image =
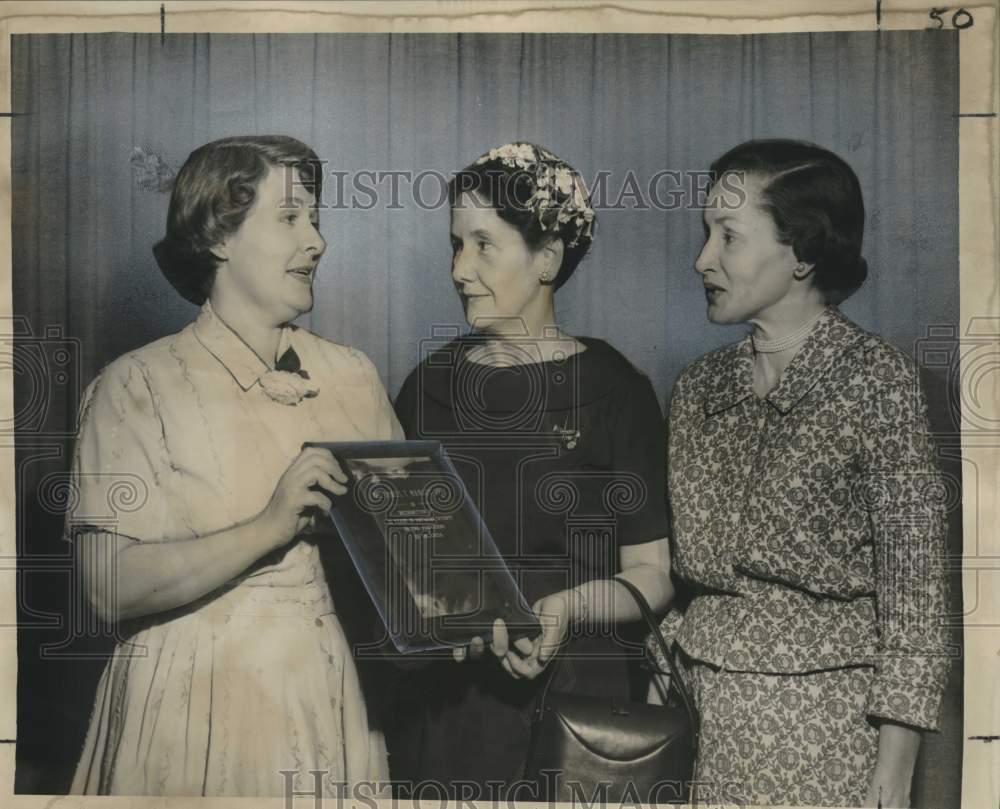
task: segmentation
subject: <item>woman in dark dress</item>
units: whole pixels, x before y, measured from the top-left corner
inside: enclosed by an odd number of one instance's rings
[[[570,336],[557,325],[553,294],[567,280],[591,245],[594,216],[579,174],[549,151],[528,143],[514,143],[489,151],[450,182],[452,275],[473,332],[434,353],[409,374],[395,407],[408,437],[442,440],[527,600],[545,628],[539,638],[510,641],[503,623],[495,624],[488,654],[481,640],[447,658],[406,676],[389,736],[391,777],[405,783],[436,781],[456,798],[532,797],[527,789],[511,789],[521,774],[529,741],[531,713],[545,667],[568,638],[555,686],[591,694],[629,696],[629,661],[638,657],[637,647],[621,640],[621,626],[640,618],[634,600],[610,578],[620,572],[642,590],[654,609],[664,610],[671,596],[662,450],[664,443],[662,415],[649,380],[604,340]]]

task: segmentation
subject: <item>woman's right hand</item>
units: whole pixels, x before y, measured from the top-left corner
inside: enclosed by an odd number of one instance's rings
[[[330,451],[319,447],[308,447],[303,450],[281,476],[267,505],[259,517],[267,527],[267,535],[271,540],[273,549],[281,547],[289,542],[309,525],[311,517],[307,510],[314,508],[325,512],[331,508],[332,503],[329,494],[340,495],[346,493],[348,478]],[[315,491],[314,486],[321,487],[324,491]]]

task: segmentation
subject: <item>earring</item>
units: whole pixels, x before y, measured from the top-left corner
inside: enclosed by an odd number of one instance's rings
[[[807,268],[805,262],[798,262],[796,266],[795,276],[798,278],[802,278],[806,273]]]
[[[539,279],[540,283],[547,284],[552,281],[552,274],[550,270],[545,270],[539,273]]]

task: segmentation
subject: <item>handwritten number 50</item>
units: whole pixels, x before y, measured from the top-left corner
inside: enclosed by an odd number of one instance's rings
[[[971,27],[974,23],[972,15],[963,8],[959,8],[951,17],[951,23],[954,28],[960,30]],[[951,10],[945,6],[940,8],[934,8],[929,12],[929,17],[937,23],[937,30],[943,29],[945,25],[941,15]]]

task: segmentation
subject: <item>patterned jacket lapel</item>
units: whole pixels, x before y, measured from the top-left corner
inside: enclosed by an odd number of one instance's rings
[[[778,382],[765,399],[783,415],[788,413],[823,379],[827,376],[834,364],[858,342],[864,339],[865,333],[846,318],[838,309],[830,307],[820,319],[804,345],[785,369]]]

